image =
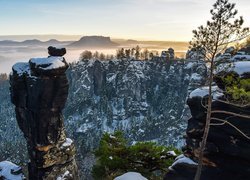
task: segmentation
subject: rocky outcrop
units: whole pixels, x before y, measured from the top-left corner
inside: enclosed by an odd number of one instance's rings
[[[51,56],[64,56],[66,53],[66,48],[64,48],[58,49],[52,46],[49,46],[48,49],[48,54]]]
[[[28,152],[30,160],[29,165],[29,179],[34,180],[53,180],[61,177],[63,179],[78,179],[78,174],[75,159],[75,148],[71,139],[66,138],[62,112],[67,99],[69,84],[65,72],[68,67],[68,65],[63,57],[57,56],[51,56],[47,58],[34,58],[29,61],[29,63],[18,63],[13,66],[13,73],[10,77],[11,90],[11,98],[12,102],[15,106],[16,116],[18,124],[23,133],[28,145]],[[57,50],[53,49],[54,52],[50,55],[57,54],[64,50]]]
[[[219,180],[223,179],[236,180],[245,180],[249,179],[250,173],[250,113],[250,106],[242,106],[235,104],[228,103],[228,102],[225,98],[223,81],[221,81],[220,75],[225,75],[229,73],[237,74],[241,78],[245,78],[249,72],[249,62],[238,62],[230,65],[231,69],[219,69],[216,73],[216,81],[219,87],[215,86],[213,88],[212,116],[209,134],[205,151],[204,152],[203,165],[201,180],[212,180],[210,179]],[[194,179],[199,155],[199,147],[204,131],[206,116],[206,110],[204,106],[206,104],[208,95],[208,88],[201,88],[192,92],[188,98],[187,103],[191,111],[192,117],[188,122],[188,126],[186,132],[186,145],[184,149],[184,154],[190,163],[186,161],[176,162],[171,166],[170,171],[166,176],[165,179],[170,180],[190,180]]]

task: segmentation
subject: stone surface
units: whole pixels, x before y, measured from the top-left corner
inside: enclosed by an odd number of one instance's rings
[[[65,179],[78,179],[78,174],[75,159],[75,148],[72,140],[66,138],[62,112],[67,99],[69,84],[65,72],[68,67],[68,65],[63,57],[55,57],[31,59],[28,63],[19,63],[13,66],[13,73],[10,77],[11,93],[11,98],[12,102],[15,106],[16,116],[18,124],[23,133],[28,145],[28,152],[30,160],[29,165],[29,179],[34,180],[47,179],[45,180],[55,179],[58,177],[62,177]],[[52,54],[59,53],[56,49]]]
[[[64,48],[58,48],[51,46],[49,46],[48,49],[48,54],[51,56],[64,56],[66,53],[66,49]]]
[[[224,179],[237,180],[245,180],[249,179],[250,173],[250,138],[249,140],[250,132],[250,106],[241,106],[229,103],[224,99],[225,95],[221,94],[214,99],[213,98],[212,107],[212,116],[210,128],[205,151],[204,150],[203,166],[201,180],[211,180],[209,179],[218,180]],[[186,145],[184,148],[184,155],[193,161],[198,163],[199,150],[200,142],[201,142],[204,130],[206,117],[206,110],[204,107],[207,101],[207,96],[203,93],[194,93],[192,92],[187,102],[191,111],[192,116],[189,120],[186,132]],[[197,165],[190,166],[189,164],[177,163],[178,159],[170,168],[170,172],[166,174],[165,180],[192,180],[195,176]],[[238,76],[245,77],[248,72],[241,73],[234,71]],[[237,114],[246,115],[246,117],[241,117],[234,115]],[[225,120],[229,123],[224,123],[220,120]],[[219,87],[224,87],[220,84],[218,84]],[[237,131],[236,126],[241,132]],[[224,74],[227,71],[223,70]],[[242,68],[240,72],[243,72]],[[224,113],[229,112],[230,114]],[[232,72],[231,70],[227,72]]]

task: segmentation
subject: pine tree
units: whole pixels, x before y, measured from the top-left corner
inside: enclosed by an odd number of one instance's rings
[[[87,50],[85,50],[85,51],[81,53],[80,58],[80,60],[88,60],[93,58],[92,52]]]
[[[168,168],[173,162],[175,157],[172,153],[169,153],[170,150],[174,150],[178,154],[180,154],[180,151],[172,147],[159,146],[152,142],[137,142],[136,144],[129,146],[127,141],[121,131],[117,131],[113,134],[105,133],[101,139],[99,148],[95,151],[95,155],[97,159],[97,164],[93,167],[92,172],[94,179],[111,179],[124,173],[130,171],[134,171],[139,172],[145,176],[151,179],[160,179],[164,175]],[[157,174],[153,173],[157,171]]]
[[[140,50],[141,50],[139,46],[137,45],[135,49],[135,58],[137,61],[140,57]]]
[[[210,12],[212,16],[211,20],[207,22],[206,26],[202,26],[198,27],[198,30],[194,30],[193,33],[194,35],[192,41],[190,42],[191,48],[199,49],[204,50],[204,56],[206,61],[210,63],[209,88],[209,94],[207,106],[207,114],[205,127],[203,136],[200,148],[199,158],[199,162],[196,175],[194,180],[199,180],[201,175],[203,153],[205,149],[207,139],[209,131],[210,124],[211,118],[212,92],[211,88],[213,80],[214,60],[217,54],[221,53],[227,48],[230,43],[236,42],[243,39],[247,36],[249,32],[249,28],[242,28],[243,22],[243,17],[235,18],[238,12],[235,8],[235,4],[231,3],[227,0],[217,0]]]

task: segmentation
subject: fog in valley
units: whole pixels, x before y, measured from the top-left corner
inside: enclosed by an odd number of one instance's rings
[[[149,41],[141,42],[137,41],[132,43],[128,43],[128,40],[115,39],[117,40],[111,40],[119,45],[115,47],[107,47],[109,48],[103,47],[104,48],[96,47],[90,47],[92,48],[84,47],[68,47],[68,43],[70,43],[70,41],[59,44],[58,43],[54,46],[59,47],[66,47],[68,53],[64,56],[68,62],[73,62],[78,61],[81,53],[86,50],[89,50],[93,52],[97,51],[106,55],[115,55],[117,49],[122,48],[130,48],[135,47],[138,45],[143,49],[147,48],[148,50],[152,51],[152,50],[160,52],[169,48],[170,47],[174,48],[176,56],[180,57],[184,57],[184,55],[188,47],[188,43],[184,42],[178,42],[156,41]],[[47,47],[51,44],[41,45],[32,44],[24,45],[4,45],[3,41],[1,41],[0,48],[0,73],[10,73],[13,65],[18,62],[27,62],[31,58],[40,57],[44,57],[48,56]]]

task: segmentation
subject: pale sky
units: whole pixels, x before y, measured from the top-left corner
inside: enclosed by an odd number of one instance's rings
[[[192,35],[192,30],[198,26],[206,23],[209,18],[209,11],[216,0],[0,0],[0,35],[19,35],[54,34],[79,35],[99,35],[110,36],[114,38],[126,38],[143,40],[156,40],[187,41],[191,39]],[[230,2],[236,3],[236,7],[239,11],[238,15],[242,15],[245,20],[245,26],[250,26],[250,0],[231,0]]]

